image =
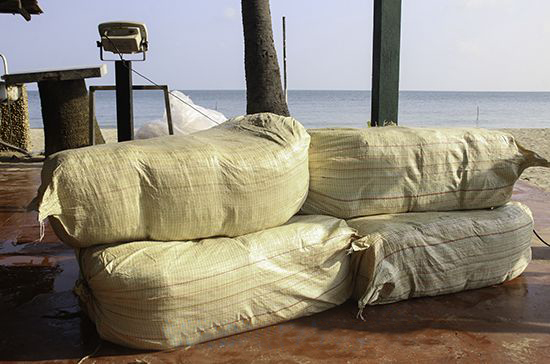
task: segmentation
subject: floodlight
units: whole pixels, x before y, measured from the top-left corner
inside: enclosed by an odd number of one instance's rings
[[[103,51],[111,52],[120,55],[142,53],[143,55],[143,60],[145,60],[145,55],[148,48],[147,31],[145,24],[136,22],[113,21],[115,22],[107,22],[99,24],[98,28],[101,40],[96,43],[100,49],[100,57],[103,61]]]

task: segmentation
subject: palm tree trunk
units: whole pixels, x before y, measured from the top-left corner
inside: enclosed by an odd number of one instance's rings
[[[279,67],[273,39],[272,27],[269,0],[241,0],[244,37],[245,45],[245,72],[247,92],[247,114],[263,112],[269,112],[289,117],[289,112],[282,88]]]

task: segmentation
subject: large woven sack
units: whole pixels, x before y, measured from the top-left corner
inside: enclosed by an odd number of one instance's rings
[[[188,240],[216,236],[236,236],[280,225],[289,220],[301,207],[308,191],[308,157],[309,135],[295,119],[271,114],[255,114],[233,119],[211,129],[184,136],[173,136],[90,147],[57,153],[46,160],[42,173],[42,184],[35,202],[41,220],[49,216],[54,230],[63,241],[75,247],[140,240]]]
[[[373,216],[348,220],[349,226],[356,228],[363,238],[355,241],[352,248],[355,252],[352,261],[355,279],[354,296],[358,301],[360,309],[367,305],[386,304],[414,297],[433,296],[493,285],[515,278],[522,273],[530,261],[533,221],[531,213],[527,207],[517,202],[512,202],[495,209],[446,212],[431,212]]]
[[[549,166],[548,161],[518,145],[512,136],[503,132],[480,129],[435,129],[392,127],[361,129],[318,129],[308,130],[311,136],[310,157],[310,192],[301,212],[312,214],[325,214],[343,218],[349,218],[379,214],[415,211],[446,211],[464,209],[476,209],[500,206],[509,201],[514,184],[524,169],[530,166]]]
[[[296,216],[285,225],[240,237],[208,239],[196,242],[166,242],[162,244],[147,241],[90,247],[80,250],[79,258],[85,283],[81,283],[76,290],[82,299],[102,338],[126,346],[145,349],[163,349],[202,342],[273,324],[322,311],[343,303],[351,296],[352,278],[348,251],[354,231],[342,220],[324,216]]]

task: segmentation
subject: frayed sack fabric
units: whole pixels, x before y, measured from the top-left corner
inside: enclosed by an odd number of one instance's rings
[[[349,218],[379,214],[415,211],[444,211],[466,209],[476,209],[500,206],[509,201],[514,184],[524,169],[531,166],[549,166],[549,162],[534,153],[518,145],[512,136],[503,132],[480,129],[435,129],[392,127],[361,129],[316,129],[308,130],[311,136],[310,153],[310,191],[301,212],[311,214],[324,214],[342,218]]]
[[[355,237],[355,230],[348,227],[345,221],[325,216],[296,216],[285,225],[240,237],[207,239],[195,242],[135,242],[116,245],[95,246],[83,249],[78,252],[83,280],[76,289],[102,338],[126,346],[143,349],[163,349],[198,343],[258,328],[326,310],[342,303],[350,297],[352,288],[349,251],[351,239]]]
[[[57,235],[66,243],[75,247],[141,240],[189,240],[215,236],[237,236],[280,225],[289,220],[300,208],[307,195],[309,178],[308,167],[309,135],[295,119],[266,113],[238,117],[213,128],[190,135],[166,137],[89,147],[56,153],[46,160],[42,173],[42,182],[38,196],[31,205],[38,209],[40,220],[48,217]]]
[[[520,203],[512,202],[495,209],[447,212],[431,212],[373,216],[348,220],[349,226],[356,228],[363,237],[352,244],[353,255],[352,262],[355,280],[354,297],[358,300],[361,311],[366,305],[388,304],[414,297],[433,296],[493,285],[515,278],[524,271],[531,259],[531,245],[533,222],[530,210]]]

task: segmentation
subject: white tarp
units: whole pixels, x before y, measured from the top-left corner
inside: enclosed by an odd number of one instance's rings
[[[176,135],[180,134],[185,135],[210,128],[227,120],[223,114],[215,110],[208,109],[199,105],[194,104],[191,98],[179,91],[172,91],[169,97],[174,133]],[[148,122],[138,129],[135,135],[137,139],[144,139],[168,135],[167,115],[165,111],[163,118],[160,120]]]

